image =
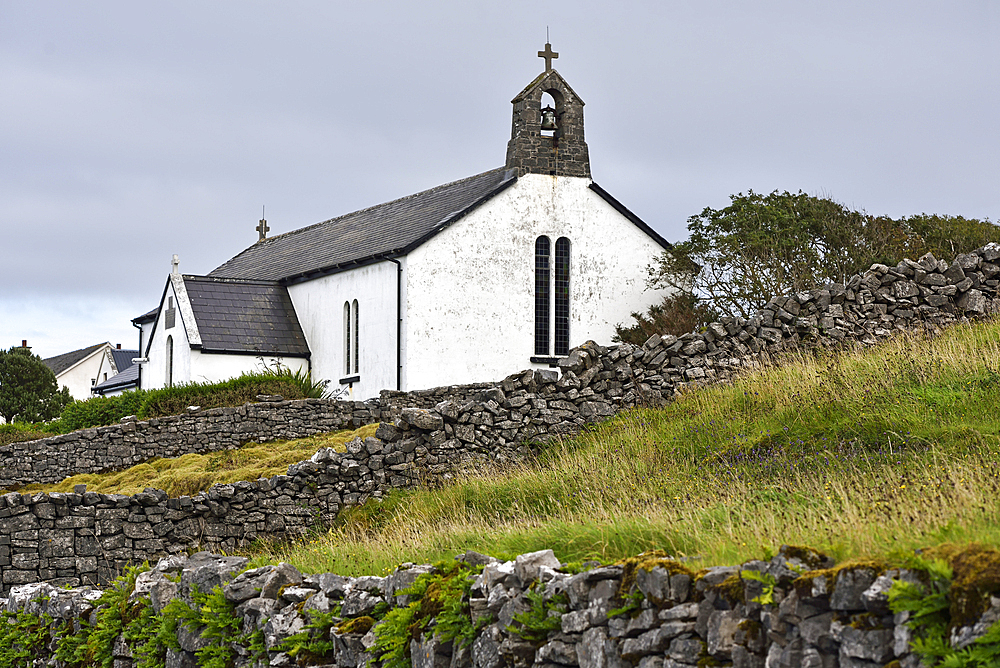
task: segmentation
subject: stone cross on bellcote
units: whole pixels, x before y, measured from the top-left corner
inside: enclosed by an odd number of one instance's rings
[[[545,71],[552,69],[552,60],[557,59],[559,54],[551,50],[551,45],[547,41],[544,51],[539,51],[537,55],[545,60]]]

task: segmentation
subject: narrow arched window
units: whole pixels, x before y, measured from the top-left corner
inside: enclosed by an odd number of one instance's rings
[[[353,369],[355,374],[359,374],[359,320],[358,301],[354,300],[352,305],[353,309]]]
[[[555,276],[554,287],[555,333],[555,356],[568,355],[569,347],[570,285],[570,240],[562,236],[555,243]]]
[[[345,374],[351,374],[352,341],[351,330],[351,307],[350,302],[345,302],[344,307],[344,357],[345,361],[344,366]]]
[[[165,387],[172,387],[173,365],[173,341],[172,336],[168,336],[166,340],[166,350]]]
[[[541,236],[536,240],[535,253],[535,355],[549,355],[550,327],[550,239],[545,236]]]

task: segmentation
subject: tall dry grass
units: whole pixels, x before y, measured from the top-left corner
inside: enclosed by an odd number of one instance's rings
[[[840,558],[881,555],[947,540],[998,543],[998,464],[1000,460],[1000,373],[1000,324],[983,323],[952,328],[937,338],[901,337],[876,349],[788,359],[726,385],[688,392],[663,410],[634,410],[547,449],[537,461],[485,476],[463,478],[441,489],[393,493],[386,501],[345,512],[339,525],[295,546],[260,546],[257,561],[283,559],[307,571],[330,570],[352,574],[381,572],[403,561],[428,561],[473,549],[501,556],[550,547],[564,560],[615,559],[654,547],[707,564],[728,563],[770,552],[783,543],[810,544]]]

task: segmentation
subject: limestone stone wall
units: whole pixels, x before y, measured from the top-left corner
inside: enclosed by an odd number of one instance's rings
[[[432,623],[401,639],[413,668],[684,668],[707,665],[740,668],[878,668],[918,668],[921,659],[912,650],[909,612],[892,613],[887,593],[897,580],[923,587],[924,573],[869,564],[834,566],[826,556],[805,548],[783,548],[774,558],[694,571],[689,563],[651,555],[610,565],[592,563],[580,573],[567,570],[549,550],[520,555],[507,563],[470,551],[456,558],[471,567],[462,573],[471,586],[459,609],[475,633],[470,644],[440,638]],[[269,666],[319,665],[341,668],[384,667],[376,642],[383,611],[413,604],[407,589],[423,574],[436,574],[433,566],[405,564],[387,576],[344,577],[328,573],[305,576],[287,563],[246,570],[247,559],[202,553],[166,558],[137,578],[133,599],[159,613],[175,598],[191,605],[194,587],[205,593],[218,586],[232,612],[216,607],[211,623],[232,620],[244,639],[257,632],[260,644],[254,651],[250,642],[229,642],[217,650],[228,653],[233,666],[261,665],[265,656]],[[8,612],[50,616],[53,630],[83,621],[96,624],[95,590],[64,590],[46,583],[15,587],[1,604]],[[205,627],[177,625],[177,645],[166,650],[166,666],[196,666],[199,652],[214,642]],[[952,629],[945,641],[955,650],[971,646],[1000,617],[1000,599],[992,598],[981,607],[986,610]],[[332,626],[316,639],[331,643],[322,655],[291,654],[285,642],[323,614],[336,613]],[[125,634],[103,640],[116,668],[132,668],[138,655]],[[541,614],[557,621],[547,630],[530,634],[517,617],[539,605],[531,596],[541,596]],[[53,649],[64,633],[53,632],[36,659],[59,668]]]
[[[292,401],[268,401],[230,408],[194,409],[184,415],[164,417],[141,421],[127,419],[120,424],[83,430],[33,441],[0,445],[0,489],[36,483],[55,483],[71,475],[124,469],[157,457],[166,458],[235,448],[252,441],[262,442],[303,437],[325,432],[368,424],[391,418],[391,413],[382,413],[378,403],[344,402],[307,399]]]

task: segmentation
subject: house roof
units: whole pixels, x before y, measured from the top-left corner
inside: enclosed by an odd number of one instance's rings
[[[140,355],[138,350],[112,348],[111,352],[115,367],[115,368],[119,374],[133,364],[132,360]]]
[[[310,352],[287,289],[276,282],[243,280],[184,275],[183,280],[201,339],[201,351],[206,352],[283,355],[294,357],[308,357]]]
[[[108,392],[130,387],[134,387],[138,385],[139,372],[140,366],[132,363],[129,367],[92,388],[92,392],[103,395]]]
[[[42,360],[53,372],[57,376],[104,347],[111,344],[104,342],[67,353]]]
[[[516,179],[512,172],[499,168],[472,177],[446,184],[412,195],[259,241],[211,272],[210,277],[240,278],[291,283],[334,272],[381,258],[405,254],[459,218],[513,183]]]
[[[132,319],[133,324],[143,324],[153,322],[155,321],[159,311],[159,306],[152,308],[149,312]]]

